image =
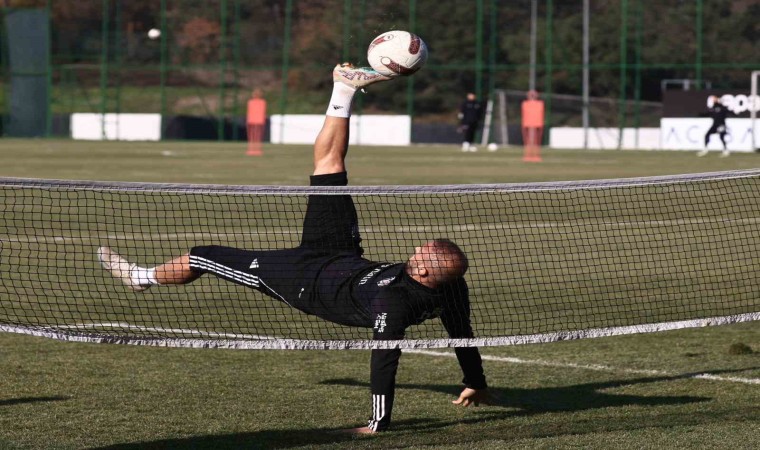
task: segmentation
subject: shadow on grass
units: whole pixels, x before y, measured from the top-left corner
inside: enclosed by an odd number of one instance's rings
[[[355,436],[335,430],[314,429],[295,429],[291,430],[266,430],[257,432],[220,435],[212,435],[160,440],[148,442],[139,442],[113,445],[99,448],[93,450],[130,450],[187,448],[200,449],[282,449],[294,447],[347,443],[353,440],[368,438]]]
[[[491,408],[480,409],[475,416],[454,421],[394,421],[394,431],[416,431],[429,430],[462,424],[475,424],[515,417],[527,417],[540,414],[559,412],[573,412],[597,409],[632,406],[676,406],[710,401],[708,397],[686,396],[642,396],[604,393],[603,390],[626,386],[689,379],[707,372],[700,372],[666,376],[658,376],[561,386],[529,389],[517,389],[489,387],[493,400],[487,405]],[[596,427],[592,426],[590,431],[583,428],[576,428],[572,421],[566,423],[567,430],[555,429],[541,431],[539,426],[528,437],[547,437],[565,434],[582,434],[586,432],[618,430],[622,429],[629,430],[656,427],[666,428],[678,424],[699,424],[722,420],[713,410],[707,414],[691,413],[685,417],[681,411],[666,419],[670,415],[660,413],[649,416],[645,414],[635,414],[632,422],[622,421],[600,422]],[[397,388],[431,391],[450,395],[452,400],[458,396],[462,389],[461,385],[397,384]],[[369,388],[368,383],[352,379],[329,379],[320,384]],[[711,375],[740,372],[748,369],[709,371]],[[499,435],[491,436],[486,432],[479,436],[484,440],[491,438],[498,439]],[[743,415],[734,411],[726,411],[726,416]]]
[[[20,404],[30,403],[47,402],[60,401],[69,400],[70,397],[55,396],[51,397],[29,397],[0,400],[0,407],[6,406],[10,406]]]
[[[488,406],[493,406],[518,409],[510,414],[514,416],[536,414],[561,411],[565,412],[614,407],[631,406],[653,406],[686,404],[707,401],[709,398],[690,396],[642,396],[604,393],[603,390],[624,386],[675,380],[689,378],[696,374],[651,377],[572,385],[529,389],[522,389],[489,387],[492,400]],[[461,385],[397,384],[397,388],[432,391],[451,395],[453,399],[457,397],[462,389]],[[331,379],[320,383],[327,385],[357,386],[368,388],[368,383],[350,379]]]
[[[397,419],[392,426],[395,433],[384,433],[379,436],[355,436],[328,429],[263,430],[257,432],[199,436],[111,445],[100,449],[116,450],[184,448],[203,449],[282,449],[323,445],[334,445],[341,448],[364,447],[400,447],[408,439],[424,439],[424,445],[464,444],[471,445],[488,440],[503,441],[605,432],[637,430],[651,428],[666,428],[684,425],[696,425],[726,420],[747,420],[742,410],[722,410],[692,411],[685,415],[683,410],[667,410],[649,414],[638,410],[628,416],[597,420],[586,416],[582,420],[562,419],[537,420],[531,427],[506,425],[502,420],[517,417],[559,412],[570,412],[628,406],[676,406],[709,401],[707,397],[685,396],[642,396],[604,393],[600,391],[617,387],[692,378],[697,373],[672,376],[647,377],[567,386],[523,389],[490,388],[496,400],[490,407],[478,409],[475,414],[450,420],[434,418]],[[452,399],[460,392],[461,386],[451,385],[408,384],[397,384],[398,389],[410,389],[436,392],[450,395]],[[322,385],[368,388],[368,383],[349,378],[324,380]],[[469,432],[459,428],[447,433],[444,429],[462,425],[476,425]],[[736,371],[726,370],[710,372],[714,374]]]

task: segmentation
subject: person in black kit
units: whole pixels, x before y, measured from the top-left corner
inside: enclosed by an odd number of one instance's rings
[[[705,135],[704,140],[705,149],[700,151],[697,155],[701,157],[707,155],[709,142],[711,134],[718,134],[722,143],[723,147],[722,157],[726,157],[730,155],[725,139],[727,133],[726,120],[728,114],[728,110],[721,102],[719,97],[711,95],[712,105],[704,115],[711,117],[713,119],[713,123]]]
[[[309,195],[300,246],[292,249],[261,251],[243,250],[218,246],[201,246],[192,248],[189,253],[154,268],[144,268],[128,262],[108,247],[98,248],[98,256],[103,267],[133,290],[141,291],[155,285],[189,283],[206,273],[255,289],[296,309],[342,325],[373,328],[375,340],[402,340],[406,328],[430,318],[439,317],[451,338],[470,338],[474,335],[471,326],[467,284],[463,277],[468,267],[467,257],[457,245],[444,238],[421,244],[406,263],[373,262],[363,258],[357,213],[350,195]],[[376,82],[390,80],[371,69],[353,67],[345,64],[336,66],[333,72],[334,88],[323,127],[315,141],[314,150],[315,170],[310,180],[312,186],[345,186],[348,180],[344,162],[347,151],[351,103],[356,90]],[[346,431],[362,434],[383,431],[389,427],[394,400],[395,378],[401,351],[397,349],[372,349],[370,382],[372,398],[372,414],[367,426]],[[478,348],[455,348],[464,376],[464,389],[454,404],[465,406],[487,401],[487,385]]]
[[[462,104],[458,115],[460,122],[459,129],[463,134],[462,152],[476,152],[477,148],[473,144],[478,125],[482,117],[482,105],[476,98],[475,93],[468,93],[465,100]]]

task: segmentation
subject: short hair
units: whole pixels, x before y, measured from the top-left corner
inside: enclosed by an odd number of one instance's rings
[[[437,267],[441,269],[439,273],[442,283],[449,283],[464,275],[469,267],[469,263],[467,257],[458,245],[449,239],[443,238],[439,238],[428,243],[432,250],[432,256],[431,260],[435,261]]]

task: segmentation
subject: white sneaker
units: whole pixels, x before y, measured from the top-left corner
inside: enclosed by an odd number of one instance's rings
[[[472,145],[469,149],[470,152],[476,152],[478,151],[477,147],[473,146]]]
[[[708,150],[706,149],[704,150],[700,150],[702,151],[697,152],[697,156],[700,157],[706,156],[708,154]]]
[[[97,252],[98,259],[105,270],[109,271],[114,277],[119,279],[132,290],[137,292],[147,290],[151,285],[149,284],[144,285],[135,283],[131,276],[132,271],[137,267],[136,264],[131,264],[114,251],[107,247],[100,247]]]
[[[358,68],[349,63],[336,64],[333,73],[333,82],[341,82],[356,89],[362,89],[372,84],[379,82],[391,80],[392,78],[383,75],[373,69],[368,67]]]
[[[722,157],[726,157],[730,156],[730,151],[726,150],[724,150],[721,154],[720,156]]]
[[[468,142],[464,142],[462,145],[462,152],[468,152],[469,150],[470,144]]]

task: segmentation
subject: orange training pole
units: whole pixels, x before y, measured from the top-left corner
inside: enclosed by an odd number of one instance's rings
[[[541,162],[540,150],[543,135],[544,121],[544,102],[538,99],[538,93],[535,91],[529,91],[527,95],[527,100],[522,101],[522,131],[524,146],[523,162]]]
[[[261,96],[260,90],[256,89],[249,100],[247,106],[246,126],[248,139],[248,146],[247,155],[256,156],[260,156],[263,154],[262,149],[262,143],[266,121],[266,101]]]

